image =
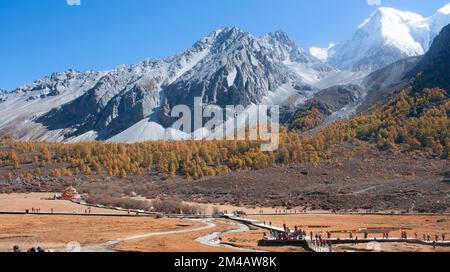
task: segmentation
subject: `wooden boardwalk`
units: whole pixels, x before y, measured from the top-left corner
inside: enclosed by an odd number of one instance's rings
[[[374,238],[368,239],[347,239],[332,238],[323,240],[328,241],[333,245],[346,244],[358,244],[381,243],[407,243],[424,245],[442,247],[450,247],[450,241],[439,241],[435,242],[431,241],[425,241],[418,239],[411,238],[405,239],[398,238],[378,239]],[[310,251],[319,252],[330,252],[329,247],[321,247],[316,245],[316,241],[307,237],[303,240],[276,240],[272,239],[264,240],[260,240],[258,243],[259,246],[298,246]],[[230,214],[223,217],[245,224],[264,229],[271,231],[284,233],[286,231],[282,228],[265,224],[257,220],[242,218]]]

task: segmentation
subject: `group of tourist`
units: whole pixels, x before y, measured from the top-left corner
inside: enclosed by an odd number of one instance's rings
[[[32,213],[40,213],[41,212],[41,208],[36,208],[32,207],[31,210]],[[26,213],[29,213],[29,211],[27,208]]]
[[[440,235],[435,235],[434,238],[433,242],[438,242],[440,239],[441,238],[442,241],[446,241],[446,235],[444,234],[443,233],[440,238],[439,236]],[[423,241],[425,241],[430,242],[432,239],[430,234],[429,233],[425,233],[424,235],[423,233]],[[416,239],[418,239],[418,235],[416,232],[415,235]]]
[[[279,240],[305,240],[307,235],[306,231],[298,226],[295,226],[293,230],[292,230],[288,227],[285,225],[283,225],[284,232],[279,231],[271,230],[271,235],[274,239]],[[266,234],[265,232],[264,235],[263,239],[269,239]],[[271,222],[269,222],[270,227],[271,226]],[[311,234],[312,236],[312,231]]]
[[[272,239],[278,240],[282,241],[283,240],[306,241],[307,237],[307,231],[296,225],[293,230],[289,228],[285,225],[283,225],[284,232],[282,232],[271,230],[271,235]],[[327,251],[332,252],[331,232],[326,232],[326,237],[323,237],[323,233],[314,233],[309,231],[311,245],[315,248],[316,251]],[[270,239],[265,232],[262,239],[266,240]]]
[[[244,211],[240,210],[236,211],[232,211],[234,212],[232,214],[237,217],[247,216],[246,215],[248,214]]]
[[[289,214],[295,213],[293,214],[302,213],[306,213],[306,210],[291,210],[293,209],[280,210],[276,209],[275,212],[275,214],[287,214],[291,213]]]
[[[37,247],[33,247],[29,248],[26,252],[30,253],[34,253],[36,252],[40,253],[49,252],[51,251],[46,251],[43,247],[39,246]],[[21,248],[17,245],[16,244],[13,248],[13,252],[18,253],[22,252]]]
[[[292,230],[283,223],[283,231],[279,231],[271,230],[271,236],[276,240],[306,240],[307,236],[307,232],[299,226],[295,226],[293,230]],[[331,240],[332,235],[330,231],[315,233],[313,231],[309,231],[309,240],[322,245],[327,244],[325,240]],[[446,235],[442,234],[441,236],[435,234],[433,242],[446,241]],[[353,240],[359,240],[359,237],[351,231],[348,234],[348,239]],[[423,235],[423,241],[431,242],[431,235],[427,233]],[[408,239],[408,235],[407,231],[402,230],[401,233],[401,239]],[[389,232],[382,232],[382,239],[389,239]],[[364,239],[369,239],[369,234],[366,230],[364,233]],[[415,232],[415,239],[418,240],[419,238],[417,232]],[[265,232],[263,238],[264,239],[269,239]],[[269,222],[269,226],[272,226],[271,222]],[[378,238],[374,237],[372,238],[375,240]],[[336,240],[340,240],[339,236]],[[264,226],[266,223],[264,220]],[[325,238],[323,234],[326,234]]]
[[[41,208],[36,208],[32,207],[31,209],[31,213],[36,214],[41,213]],[[84,214],[91,214],[92,212],[91,207],[88,207],[88,208],[84,210]],[[78,214],[83,213],[78,210],[74,210],[73,213],[74,214]],[[25,213],[29,214],[30,213],[30,209],[26,209],[25,212]],[[53,214],[55,209],[51,208],[50,211],[51,214]],[[129,212],[130,214],[130,211]]]
[[[407,231],[401,231],[401,239],[408,239]]]
[[[324,252],[324,251],[328,252],[332,252],[332,244],[331,240],[325,240],[321,238],[323,237],[318,237],[318,239],[313,241],[312,242],[312,246],[314,247],[315,251]]]

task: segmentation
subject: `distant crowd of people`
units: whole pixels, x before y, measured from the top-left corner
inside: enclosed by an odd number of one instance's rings
[[[283,240],[306,241],[308,236],[307,231],[299,226],[294,226],[294,229],[291,229],[284,224],[283,227],[284,231],[282,232],[271,230],[270,234],[271,234],[272,239],[278,240],[282,241]],[[315,233],[311,231],[309,233],[309,238],[311,243],[310,245],[317,251],[325,251],[332,252],[331,232],[325,232],[326,237],[323,237],[323,233]],[[266,240],[270,239],[265,232],[262,239]],[[271,222],[268,223],[271,225]]]
[[[237,217],[247,216],[247,213],[246,212],[242,210],[237,210],[239,211],[233,211],[232,214]]]
[[[25,251],[24,252],[34,253],[35,252],[39,253],[52,252],[51,250],[45,250],[43,247],[39,246],[37,247],[32,247]],[[16,244],[13,248],[13,252],[18,253],[22,252],[21,248],[17,245]]]
[[[31,208],[31,213],[41,213],[41,208],[35,208],[33,207]],[[26,209],[26,213],[29,213],[30,211],[29,209]]]
[[[73,213],[76,214],[83,214],[81,213],[87,214],[91,214],[92,212],[91,207],[89,207],[85,209],[80,211],[81,210],[73,210]],[[26,208],[25,213],[28,214],[31,212],[33,214],[37,214],[41,213],[41,208],[36,208],[32,207],[31,210]],[[51,208],[50,211],[51,214],[53,214],[55,209]]]
[[[266,240],[272,239],[277,240],[308,240],[307,231],[299,226],[294,226],[294,229],[291,229],[284,224],[283,225],[283,231],[270,230],[271,237],[268,237],[265,232],[262,239]],[[331,243],[330,241],[332,238],[332,232],[328,231],[315,233],[313,231],[309,231],[309,240],[313,242],[319,246],[327,246]],[[435,234],[433,241],[430,234],[426,233],[427,234],[423,234],[423,241],[428,242],[432,242],[436,243],[440,241],[446,241],[446,237],[445,233],[440,236]],[[360,238],[351,231],[348,231],[348,239],[358,241]],[[368,232],[364,230],[363,234],[364,240],[371,239],[377,240],[377,238],[375,237],[370,238]],[[407,231],[402,230],[400,239],[408,240],[408,235]],[[389,232],[382,232],[382,239],[385,240],[390,239]],[[419,240],[419,236],[416,231],[414,234],[416,240]],[[264,220],[264,225],[272,226],[272,222],[268,222],[268,225]],[[340,240],[341,238],[337,236],[336,240]]]

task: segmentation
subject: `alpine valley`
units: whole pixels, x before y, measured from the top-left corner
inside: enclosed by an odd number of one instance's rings
[[[342,41],[331,41],[328,47],[301,48],[300,44],[313,36],[296,42],[281,30],[256,36],[235,27],[224,27],[211,32],[177,55],[161,59],[147,59],[135,64],[119,66],[109,71],[60,71],[12,90],[0,90],[0,251],[27,251],[138,252],[197,252],[192,256],[161,258],[169,261],[164,267],[182,268],[237,267],[271,267],[271,257],[202,259],[200,252],[292,252],[294,259],[302,251],[315,252],[450,252],[450,39],[450,2],[429,17],[385,7],[378,8]],[[231,7],[233,24],[239,15],[276,25],[290,14],[303,15],[295,11],[262,18],[248,3],[238,10],[226,1],[174,1],[168,6],[165,1],[129,1],[108,1],[112,8],[99,1],[84,1],[80,7],[68,7],[61,1],[48,1],[36,16],[40,19],[60,8],[78,16],[58,15],[64,28],[68,20],[96,38],[98,33],[85,25],[93,19],[108,34],[123,40],[126,33],[142,41],[142,31],[137,31],[137,24],[145,30],[172,33],[166,22],[185,30],[217,14],[228,16],[221,8],[189,21],[193,17],[190,11],[217,5]],[[242,105],[249,122],[230,118],[224,122],[236,124],[242,138],[215,139],[217,125],[188,132],[175,129],[180,118],[171,116],[183,104],[183,119],[192,109],[195,127],[198,109],[222,109],[211,114],[228,116],[227,106]],[[25,33],[40,35],[30,20],[22,20],[25,1],[21,0],[3,4],[17,20],[0,29],[16,30],[16,24],[22,27],[20,33],[30,44],[10,40],[9,47],[23,46],[26,52],[44,55]],[[273,123],[258,130],[258,136],[275,135],[276,149],[267,151],[268,137],[252,138],[251,123],[264,105],[280,107],[270,117],[280,116],[280,125]],[[309,7],[313,16],[331,28],[337,25],[316,4],[335,1],[281,1],[293,7]],[[11,56],[7,63],[19,67],[23,58],[27,65],[49,65],[26,58]],[[339,3],[343,17],[360,8]],[[410,0],[401,2],[416,7],[427,5],[432,1]],[[25,76],[4,64],[5,75]],[[103,15],[112,17],[117,23],[105,26]],[[287,267],[282,259],[273,260],[277,267]],[[45,47],[53,41],[42,34]],[[109,43],[105,36],[99,36],[100,44]],[[59,32],[51,37],[61,41],[63,35]],[[201,116],[202,121],[209,123],[214,118]],[[365,9],[375,9],[358,0]],[[54,28],[42,25],[45,33]],[[149,25],[154,19],[162,24]]]

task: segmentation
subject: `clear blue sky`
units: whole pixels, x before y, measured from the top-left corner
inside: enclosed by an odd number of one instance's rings
[[[369,6],[365,0],[81,0],[81,6],[69,6],[65,0],[0,0],[0,88],[12,89],[20,85],[40,78],[51,73],[72,68],[83,71],[89,69],[99,70],[110,69],[120,64],[129,64],[138,62],[146,58],[159,58],[171,55],[190,47],[195,41],[220,27],[229,26],[236,26],[257,36],[282,28],[300,45],[306,48],[313,46],[326,46],[330,42],[339,42],[350,38],[357,26],[375,10],[377,6]],[[382,0],[382,5],[416,12],[428,17],[450,0]]]

